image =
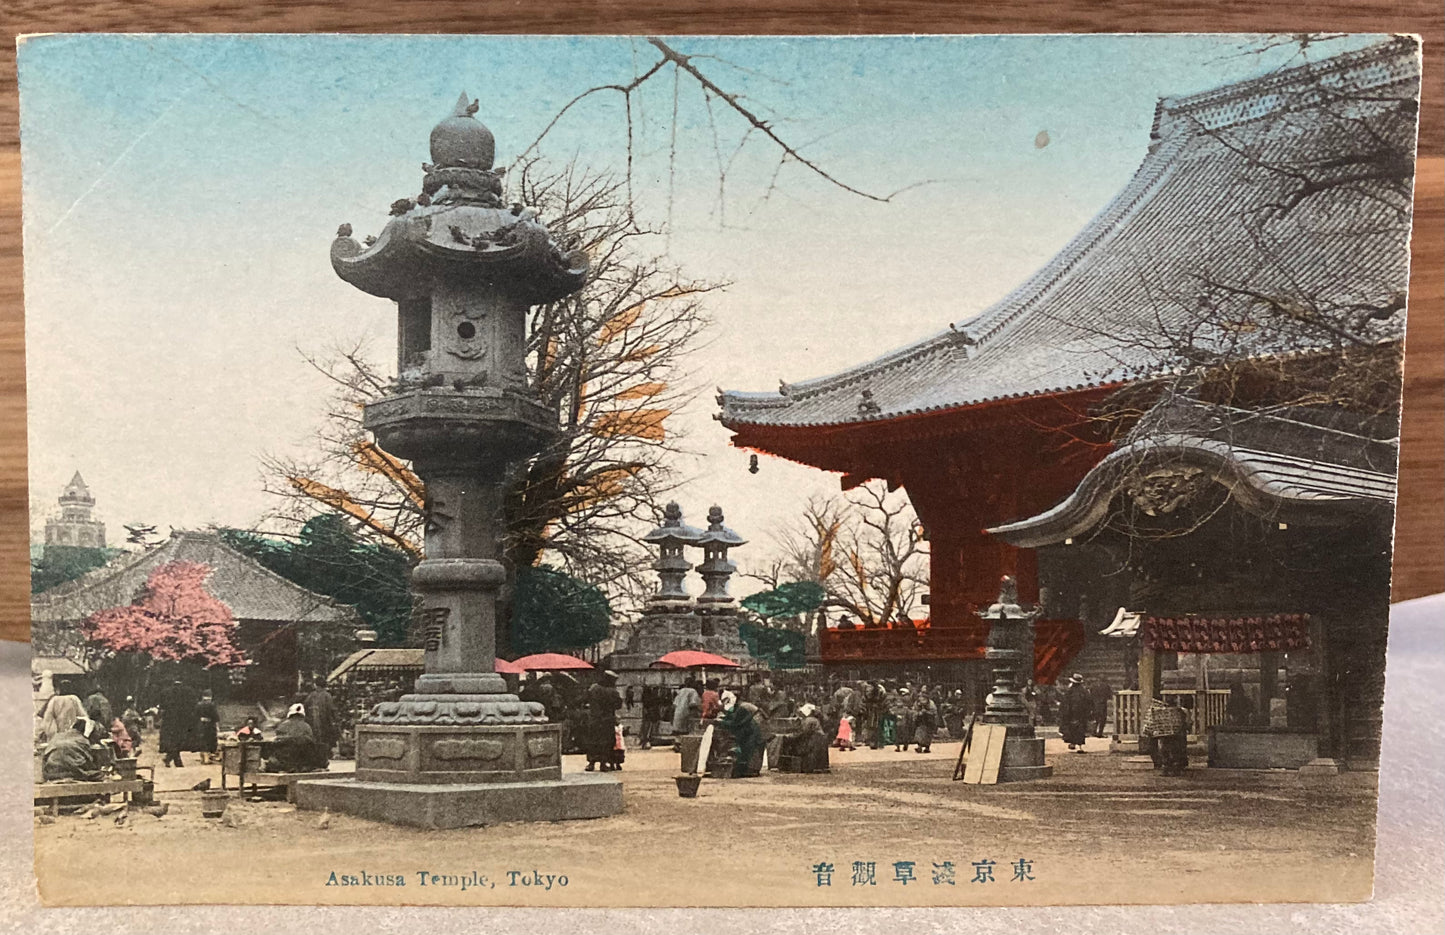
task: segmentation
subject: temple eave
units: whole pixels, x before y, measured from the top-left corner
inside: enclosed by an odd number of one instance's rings
[[[1028,423],[1044,427],[1059,421],[1076,419],[1080,411],[1092,406],[1125,384],[1121,382],[1021,395],[852,421],[821,424],[747,421],[724,413],[719,422],[734,433],[730,442],[734,447],[753,450],[827,471],[881,478],[895,478],[902,460],[896,444],[951,437],[960,432],[979,432],[1026,418]]]
[[[1176,436],[1135,442],[1115,451],[1091,469],[1069,496],[1055,506],[1036,515],[987,529],[987,533],[1018,548],[1038,548],[1090,537],[1103,530],[1114,498],[1123,491],[1131,479],[1153,471],[1187,467],[1201,469],[1229,490],[1231,497],[1247,512],[1287,524],[1332,525],[1348,522],[1359,515],[1390,510],[1394,489],[1371,489],[1369,472],[1353,471],[1349,480],[1324,475],[1334,466],[1321,465],[1316,479],[1287,478],[1257,462],[1260,453],[1234,449],[1213,439]],[[1348,469],[1333,467],[1333,475],[1344,475]]]

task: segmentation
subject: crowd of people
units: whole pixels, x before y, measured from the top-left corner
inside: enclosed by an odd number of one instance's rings
[[[982,713],[982,699],[966,699],[963,689],[915,684],[912,680],[789,681],[777,686],[768,676],[749,684],[687,676],[679,686],[652,684],[618,690],[616,673],[607,670],[583,688],[573,679],[540,678],[527,681],[521,697],[542,703],[550,720],[564,724],[564,747],[585,754],[588,772],[622,770],[626,755],[620,715],[640,706],[640,748],[647,749],[662,741],[662,724],[669,725],[675,749],[679,738],[716,727],[715,757],[739,777],[758,774],[765,749],[776,740],[779,755],[794,758],[802,772],[827,771],[829,748],[848,751],[861,746],[928,753],[940,731],[955,739],[963,736],[965,717]],[[93,780],[106,775],[116,760],[140,755],[143,728],[151,719],[159,722],[158,748],[165,766],[181,767],[183,753],[196,752],[203,764],[216,762],[221,719],[211,691],[194,691],[178,679],[162,691],[159,705],[142,714],[130,695],[118,709],[95,683],[55,690],[45,672],[37,691],[36,741],[45,780]],[[324,682],[305,683],[267,738],[254,715],[232,734],[238,741],[265,742],[267,771],[294,772],[326,769],[341,732],[337,706]],[[1075,674],[1058,686],[1027,685],[1022,693],[1036,724],[1057,723],[1067,748],[1082,753],[1088,736],[1103,737],[1113,691],[1107,682]],[[1165,774],[1179,774],[1187,765],[1187,715],[1174,699],[1155,699],[1141,731],[1141,748]],[[800,726],[779,738],[773,729],[778,719],[793,719]]]
[[[112,770],[116,761],[138,756],[141,746],[142,716],[136,708],[134,698],[127,696],[124,708],[117,712],[108,697],[95,685],[68,685],[57,691],[50,672],[44,672],[36,692],[38,705],[34,737],[42,762],[43,781],[69,780],[95,781]]]
[[[819,704],[831,744],[842,750],[852,750],[863,744],[875,750],[890,746],[897,752],[912,751],[927,753],[941,728],[953,736],[961,736],[962,721],[969,709],[960,688],[949,692],[939,686],[917,686],[911,681],[884,680],[837,684]]]
[[[222,733],[221,718],[212,691],[195,689],[178,678],[161,690],[158,704],[143,713],[129,694],[119,710],[96,684],[66,685],[57,692],[48,673],[43,673],[36,689],[37,707],[35,741],[42,760],[42,775],[47,781],[59,779],[91,780],[102,775],[115,760],[139,757],[143,747],[143,731],[148,722],[158,725],[156,743],[163,767],[184,767],[184,754],[195,753],[203,766],[219,762],[219,746]],[[325,769],[340,735],[336,705],[323,682],[305,683],[268,740],[266,769],[287,772]],[[236,739],[258,743],[266,739],[254,715],[232,734]]]

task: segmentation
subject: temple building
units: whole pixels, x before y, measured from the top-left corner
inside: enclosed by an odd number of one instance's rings
[[[1194,677],[1172,670],[1201,652],[1233,654],[1219,674],[1247,677],[1261,730],[1290,719],[1320,738],[1320,755],[1368,760],[1377,752],[1398,418],[1398,369],[1408,268],[1409,168],[1419,64],[1412,42],[1389,42],[1157,105],[1149,147],[1131,181],[1058,255],[996,304],[917,343],[833,375],[784,384],[774,392],[723,392],[720,417],[735,445],[838,473],[845,490],[875,478],[905,489],[930,538],[930,626],[895,645],[865,630],[824,634],[822,661],[980,658],[987,629],[974,615],[993,601],[1001,575],[1016,577],[1021,602],[1040,605],[1035,676],[1046,682],[1082,652],[1118,687],[1143,675],[1145,694]],[[1364,179],[1342,177],[1340,147],[1370,136],[1399,154],[1396,185],[1383,168]],[[1275,702],[1286,667],[1318,698],[1286,717]],[[1100,634],[1120,617],[1142,620],[1142,635],[1117,640]]]
[[[44,543],[46,547],[56,546],[101,549],[106,548],[105,525],[93,517],[92,512],[96,502],[78,470],[64,489],[58,500],[60,513],[46,520]]]
[[[206,531],[177,531],[166,542],[141,552],[127,553],[80,578],[31,596],[32,641],[36,654],[84,660],[88,657],[81,625],[86,618],[99,611],[132,603],[141,593],[154,569],[172,562],[200,563],[211,569],[204,588],[228,607],[238,624],[234,640],[251,662],[232,678],[220,672],[212,684],[220,701],[264,702],[290,699],[303,679],[323,677],[355,646],[357,630],[364,625],[354,609],[288,581],[223,542],[217,533]]]

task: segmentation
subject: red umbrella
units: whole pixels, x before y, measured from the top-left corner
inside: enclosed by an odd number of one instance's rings
[[[659,658],[653,665],[662,665],[677,668],[737,668],[740,664],[721,656],[705,652],[692,650],[679,650],[667,654]]]
[[[517,671],[545,671],[578,670],[593,669],[592,665],[585,661],[576,657],[559,653],[541,653],[525,656],[517,659],[510,663]]]
[[[494,672],[501,674],[523,674],[526,670],[517,666],[516,664],[497,657],[494,661]]]

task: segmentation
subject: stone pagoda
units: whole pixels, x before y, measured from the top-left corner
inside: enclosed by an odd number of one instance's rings
[[[501,821],[600,817],[621,811],[621,785],[608,775],[561,775],[561,726],[548,723],[541,704],[519,700],[494,670],[498,590],[508,578],[501,560],[502,507],[518,468],[557,437],[556,416],[532,396],[525,366],[525,321],[530,306],[559,300],[581,288],[589,271],[586,255],[561,248],[532,210],[502,201],[502,169],[494,169],[494,135],[473,116],[479,107],[463,94],[453,113],[432,129],[420,196],[397,200],[380,235],[359,244],[343,224],[331,246],[331,265],[342,279],[366,293],[395,301],[398,309],[398,379],[385,396],[365,406],[364,425],[386,452],[410,462],[425,484],[424,557],[411,574],[425,624],[425,667],[411,694],[374,707],[357,727],[356,779],[307,781],[297,795],[301,807],[328,808],[393,822],[438,828],[490,824]]]
[[[692,610],[692,599],[685,587],[684,578],[693,567],[684,554],[685,547],[698,545],[704,532],[683,522],[681,507],[675,502],[669,502],[664,509],[664,522],[643,536],[642,541],[659,547],[659,557],[651,566],[658,573],[660,588],[650,597],[644,613],[655,614],[678,612],[687,613]]]

